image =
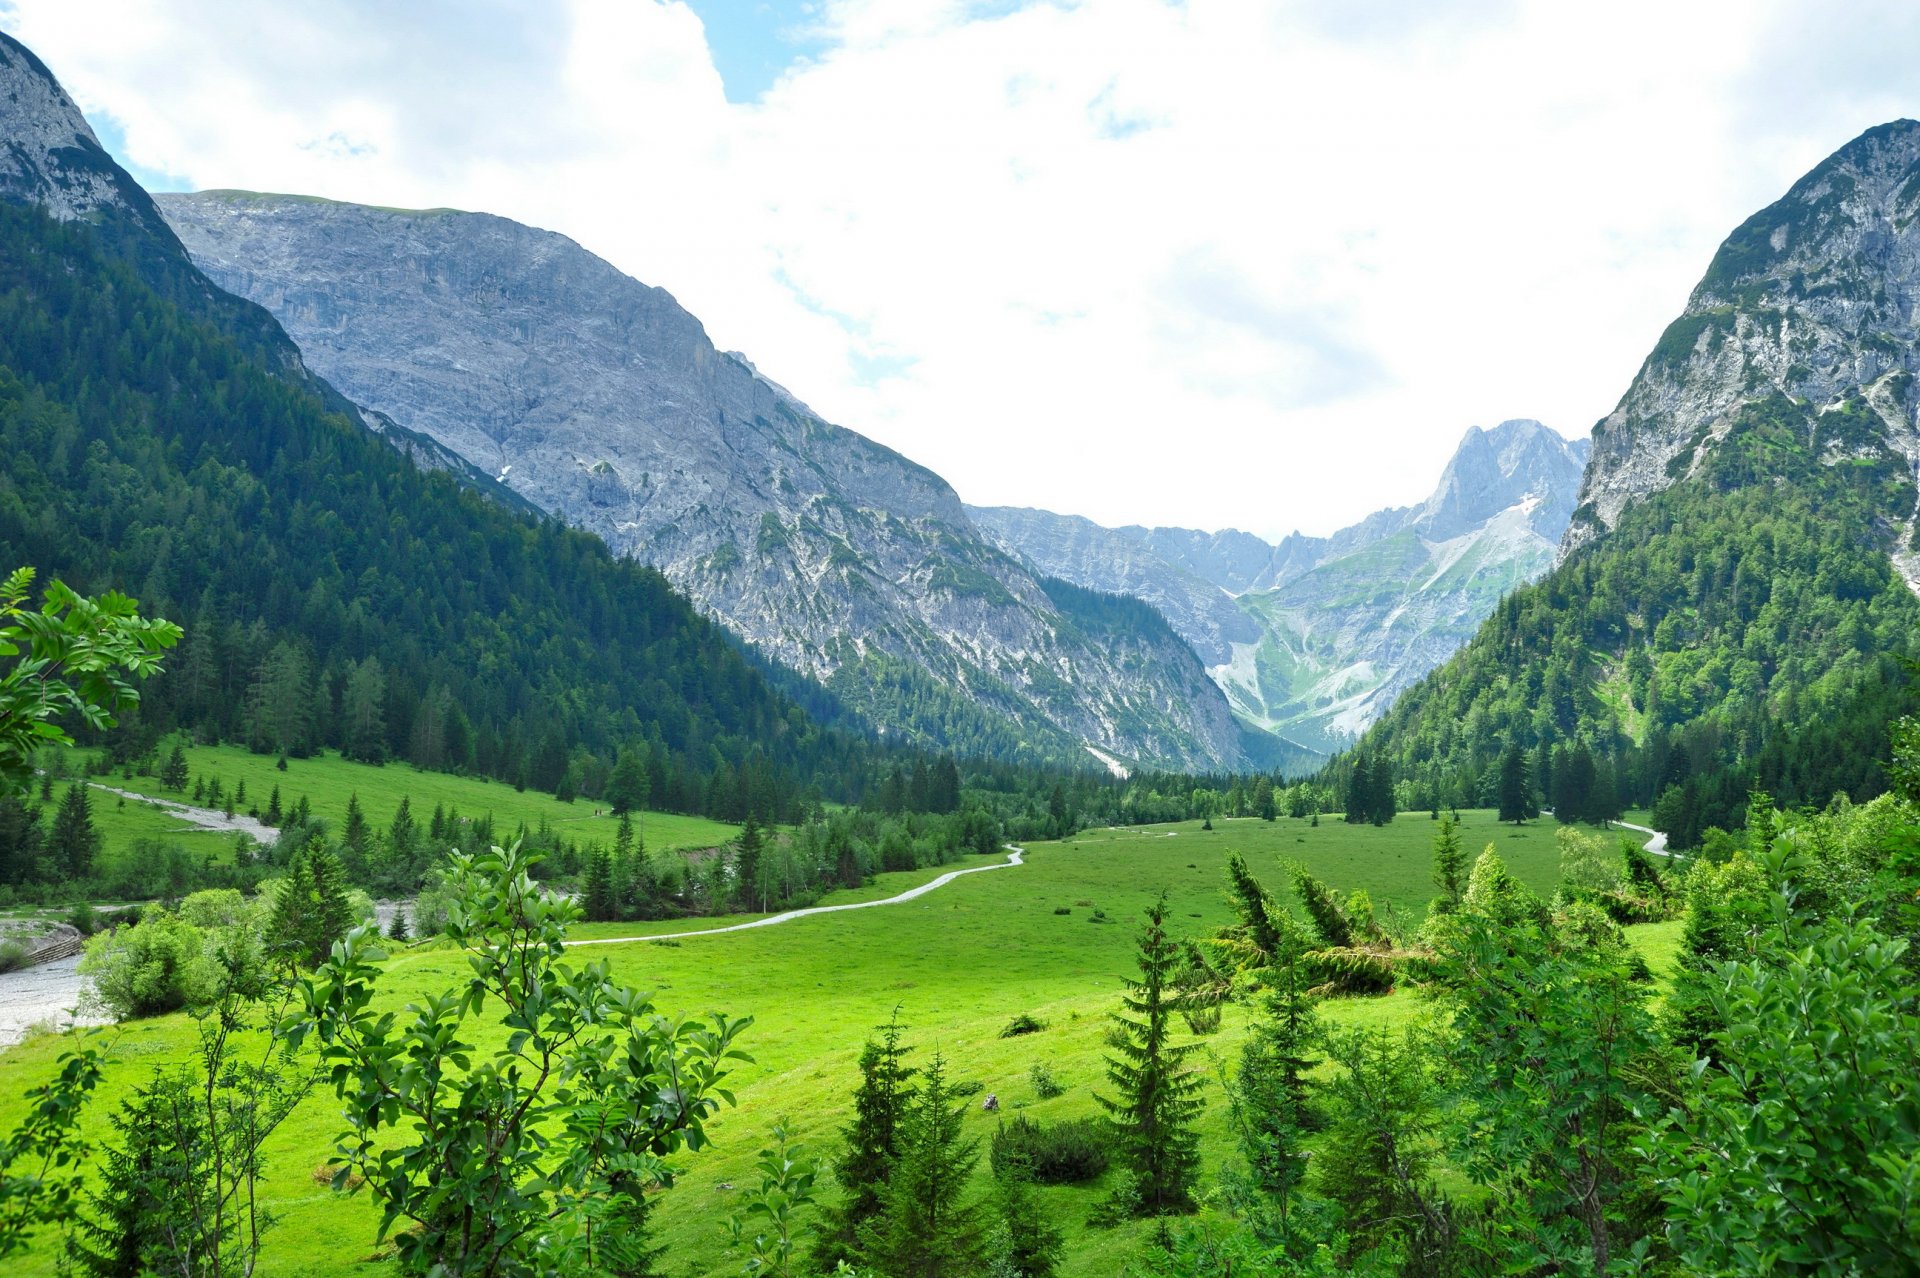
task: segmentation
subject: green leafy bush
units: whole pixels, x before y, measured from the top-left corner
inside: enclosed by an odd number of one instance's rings
[[[92,1002],[117,1020],[138,1019],[180,1010],[206,997],[216,977],[207,954],[205,932],[180,916],[157,906],[149,909],[137,925],[99,934],[89,940],[79,970],[93,979]]]

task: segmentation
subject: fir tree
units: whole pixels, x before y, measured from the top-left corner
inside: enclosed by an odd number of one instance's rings
[[[955,1103],[941,1056],[936,1053],[925,1072],[924,1083],[899,1128],[899,1153],[882,1193],[882,1212],[870,1230],[863,1231],[862,1262],[893,1278],[943,1278],[974,1273],[981,1257],[984,1230],[979,1204],[964,1201],[978,1155],[978,1142],[961,1139],[965,1102]]]
[[[117,1140],[103,1145],[97,1185],[90,1199],[93,1213],[78,1220],[76,1255],[80,1271],[92,1278],[143,1278],[148,1274],[198,1272],[196,1216],[207,1204],[195,1201],[209,1181],[200,1106],[183,1076],[158,1072],[125,1101],[110,1120]]]
[[[854,1121],[842,1131],[845,1146],[833,1169],[846,1197],[826,1213],[814,1257],[817,1268],[829,1272],[838,1262],[857,1258],[862,1233],[882,1212],[884,1192],[901,1150],[901,1126],[917,1092],[912,1081],[918,1071],[904,1062],[913,1049],[902,1042],[904,1030],[896,1015],[864,1045],[858,1064],[862,1079],[853,1096]]]
[[[279,786],[275,784],[271,791],[267,807],[263,815],[264,824],[274,827],[279,827],[284,819],[284,812],[282,808]]]
[[[389,938],[397,942],[404,943],[409,942],[411,938],[407,908],[404,903],[396,907],[394,917],[388,932]]]
[[[1139,979],[1125,979],[1124,1012],[1113,1014],[1112,1042],[1118,1054],[1107,1057],[1107,1076],[1115,1090],[1115,1097],[1096,1096],[1112,1122],[1128,1181],[1115,1205],[1142,1216],[1158,1216],[1193,1211],[1193,1186],[1198,1170],[1198,1138],[1191,1125],[1203,1106],[1198,1097],[1202,1079],[1182,1063],[1197,1050],[1197,1044],[1175,1045],[1169,1040],[1175,1007],[1172,984],[1181,953],[1164,928],[1167,908],[1165,893],[1148,910],[1138,944]]]
[[[91,874],[93,862],[101,843],[101,837],[92,820],[88,788],[84,782],[75,782],[69,787],[53,820],[48,841],[48,850],[60,873],[70,880],[84,879]]]
[[[996,1167],[993,1205],[999,1222],[988,1245],[989,1272],[994,1275],[1015,1274],[1022,1278],[1052,1278],[1064,1253],[1064,1231],[1056,1224],[1036,1192],[1027,1158],[1023,1152],[1014,1152],[1007,1157],[1004,1167]]]

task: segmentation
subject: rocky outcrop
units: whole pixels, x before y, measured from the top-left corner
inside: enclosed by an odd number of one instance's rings
[[[1041,570],[1093,588],[1130,594],[1154,604],[1196,649],[1242,719],[1304,749],[1323,753],[1341,748],[1378,716],[1398,693],[1440,664],[1467,640],[1505,592],[1546,570],[1573,509],[1587,441],[1568,441],[1535,421],[1517,420],[1467,432],[1429,499],[1419,505],[1386,509],[1324,539],[1294,534],[1276,545],[1243,532],[1131,527],[1110,530],[1077,518],[1011,508],[974,509],[976,522]]]
[[[1916,328],[1916,301],[1920,299],[1920,123],[1904,119],[1868,130],[1798,181],[1783,198],[1748,219],[1724,241],[1681,315],[1667,328],[1615,410],[1593,429],[1594,451],[1560,554],[1569,555],[1613,527],[1626,506],[1695,473],[1738,426],[1744,409],[1777,395],[1806,412],[1808,431],[1829,466],[1871,459],[1891,460],[1909,472],[1920,466],[1919,394],[1914,375],[1920,368],[1920,328]],[[1821,420],[1838,411],[1860,418],[1841,429],[1821,430]],[[1911,511],[1891,512],[1911,526]]]
[[[948,744],[1085,758],[1088,746],[1129,761],[1212,767],[1240,762],[1240,728],[1199,662],[1171,631],[1109,633],[1066,616],[1029,569],[984,538],[942,478],[854,432],[827,423],[740,356],[717,351],[698,321],[665,292],[631,279],[566,238],[485,214],[377,209],[293,196],[209,192],[161,197],[161,208],[199,265],[219,284],[270,309],[316,369],[355,402],[465,459],[535,506],[600,534],[619,552],[642,558],[768,657],[821,679],[880,729]]]

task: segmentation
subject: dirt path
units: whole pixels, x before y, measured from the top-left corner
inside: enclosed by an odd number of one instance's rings
[[[1650,836],[1643,849],[1652,854],[1664,856],[1671,858],[1674,854],[1667,850],[1667,835],[1651,828],[1622,821],[1614,821],[1614,825]]]
[[[273,828],[238,812],[230,818],[224,811],[199,807],[146,795],[97,782],[89,782],[92,788],[155,807],[185,822],[190,826],[210,831],[245,834],[258,844],[270,845],[278,839],[278,832]]]
[[[852,903],[796,909],[739,924],[677,933],[567,941],[568,947],[678,939],[742,931],[770,926],[809,916],[898,904],[910,901],[933,891],[965,875],[1009,868],[1023,864],[1024,848],[1006,844],[1008,857],[1005,862],[946,872],[927,883],[888,898]]]

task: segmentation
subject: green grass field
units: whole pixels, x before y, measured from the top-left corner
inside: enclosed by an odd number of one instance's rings
[[[1096,1113],[1106,1022],[1131,963],[1141,910],[1164,889],[1178,930],[1198,935],[1230,922],[1222,869],[1228,850],[1239,850],[1271,888],[1284,888],[1283,862],[1296,859],[1343,891],[1364,887],[1380,902],[1414,912],[1425,907],[1432,822],[1419,813],[1380,830],[1338,823],[1227,821],[1210,833],[1193,824],[1087,832],[1066,842],[1031,846],[1026,866],[965,877],[912,903],[800,920],[769,929],[682,941],[594,947],[579,957],[610,962],[617,978],[651,991],[664,1012],[752,1014],[742,1045],[757,1058],[735,1076],[740,1105],[714,1124],[715,1149],[683,1160],[686,1175],[659,1202],[656,1220],[676,1273],[711,1274],[738,1270],[724,1253],[721,1225],[774,1123],[784,1117],[799,1138],[825,1153],[848,1116],[858,1047],[897,1008],[921,1054],[944,1052],[954,1079],[978,1080],[1003,1106],[1047,1121]],[[316,1096],[275,1136],[266,1165],[279,1222],[263,1261],[266,1275],[372,1273],[374,1212],[364,1200],[340,1200],[312,1177],[326,1159],[336,1127],[330,1096]],[[185,1017],[171,1017],[119,1030],[106,1096],[87,1113],[87,1135],[101,1140],[113,1100],[157,1064],[180,1058],[192,1031]],[[1042,1190],[1070,1237],[1069,1275],[1114,1275],[1140,1240],[1137,1227],[1092,1231],[1083,1222],[1107,1186]],[[1464,832],[1470,849],[1494,841],[1514,873],[1538,889],[1551,889],[1558,857],[1551,822],[1498,828],[1488,813],[1468,813]],[[457,982],[463,964],[447,951],[414,949],[391,958],[388,996],[398,1002]],[[42,1037],[0,1056],[0,1125],[18,1119],[20,1089],[45,1077],[63,1043]],[[1424,1013],[1427,1003],[1404,990],[1386,998],[1327,1005],[1329,1020],[1390,1025]],[[1203,1151],[1210,1176],[1230,1152],[1218,1083],[1209,1082]],[[1231,1061],[1245,1030],[1245,1011],[1233,1008],[1220,1032],[1204,1040],[1208,1056]],[[1641,929],[1656,968],[1671,961],[1677,925]],[[1041,1102],[1027,1078],[1034,1062],[1045,1062],[1067,1094]],[[887,895],[938,872],[899,875],[835,900]],[[1001,1040],[999,1031],[1020,1012],[1047,1022],[1041,1034]],[[21,1274],[55,1272],[51,1239],[24,1260]],[[996,1122],[973,1100],[968,1135],[987,1141]],[[604,924],[581,935],[618,933]]]
[[[471,818],[492,816],[497,838],[509,839],[520,823],[534,830],[544,818],[563,836],[579,843],[612,843],[618,822],[602,805],[586,798],[563,804],[548,794],[471,777],[423,771],[401,762],[377,767],[348,761],[331,752],[308,759],[290,759],[285,773],[276,769],[274,756],[256,755],[238,746],[187,747],[188,766],[195,777],[218,779],[227,793],[244,782],[247,808],[265,809],[271,791],[278,785],[284,808],[306,796],[315,814],[339,829],[350,796],[356,795],[369,823],[385,829],[403,797],[410,797],[415,822],[424,827],[437,804]],[[197,830],[163,811],[96,790],[93,797],[95,819],[104,836],[103,855],[114,859],[140,837],[157,837],[223,858],[229,856],[234,836]],[[734,838],[739,827],[701,817],[651,812],[637,814],[638,829],[651,850],[710,848]],[[191,785],[185,794],[166,791],[153,776],[115,774],[98,780],[117,788],[191,804]],[[55,782],[56,800],[65,783]]]

